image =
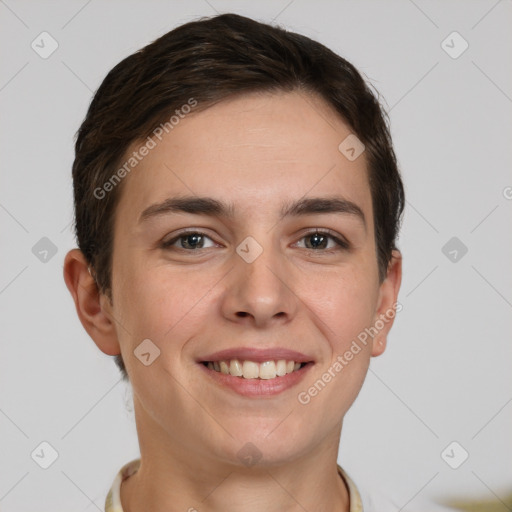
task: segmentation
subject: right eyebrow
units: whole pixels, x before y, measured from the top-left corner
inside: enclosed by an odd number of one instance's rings
[[[169,213],[180,212],[195,214],[201,214],[213,216],[229,218],[230,219],[234,218],[234,209],[232,204],[228,205],[213,198],[203,197],[185,196],[187,197],[177,197],[169,198],[160,203],[154,204],[145,209],[140,216],[139,222],[145,221],[153,217]]]

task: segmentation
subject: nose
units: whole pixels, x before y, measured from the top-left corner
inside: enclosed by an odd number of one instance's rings
[[[259,256],[252,262],[247,261],[237,253],[233,254],[234,268],[228,275],[228,281],[222,301],[222,314],[230,321],[259,328],[268,327],[274,324],[279,325],[287,323],[295,316],[298,306],[298,299],[293,289],[295,269],[284,257],[277,248],[273,249],[267,246]]]

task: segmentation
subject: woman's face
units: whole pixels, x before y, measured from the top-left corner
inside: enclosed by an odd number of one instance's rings
[[[338,147],[352,132],[318,97],[296,93],[253,94],[220,103],[201,112],[187,114],[126,176],[116,214],[112,279],[113,301],[110,313],[116,320],[116,335],[133,388],[138,422],[155,434],[175,441],[193,455],[241,465],[246,454],[269,464],[300,457],[339,433],[343,417],[361,389],[371,355],[382,353],[392,320],[355,350],[353,342],[395,303],[399,272],[379,284],[371,197],[364,152],[354,160],[353,139]],[[197,201],[206,197],[226,206],[226,212]],[[188,206],[171,200],[189,198]]]

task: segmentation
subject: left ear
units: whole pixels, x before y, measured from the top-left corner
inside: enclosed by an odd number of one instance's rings
[[[401,305],[397,303],[397,299],[402,277],[402,256],[399,250],[393,250],[390,262],[389,263],[386,277],[380,286],[379,291],[378,304],[373,328],[378,331],[373,339],[371,356],[379,356],[384,352],[387,342],[387,336],[393,324],[397,312],[401,310]]]

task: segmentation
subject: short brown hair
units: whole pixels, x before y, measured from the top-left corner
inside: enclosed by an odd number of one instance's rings
[[[385,278],[398,233],[404,202],[404,191],[391,141],[387,117],[379,102],[354,66],[321,44],[302,35],[234,14],[224,14],[187,23],[176,28],[120,62],[110,71],[95,94],[77,135],[73,173],[76,239],[79,247],[90,265],[100,291],[111,299],[112,246],[115,209],[122,189],[122,182],[99,199],[96,191],[111,179],[123,160],[129,146],[150,136],[156,125],[165,123],[173,112],[193,98],[197,103],[196,112],[234,95],[260,91],[264,92],[300,90],[318,95],[332,107],[350,127],[366,148],[369,181],[373,205],[378,267],[381,281]],[[122,357],[118,354],[116,361],[124,379],[128,378]]]

